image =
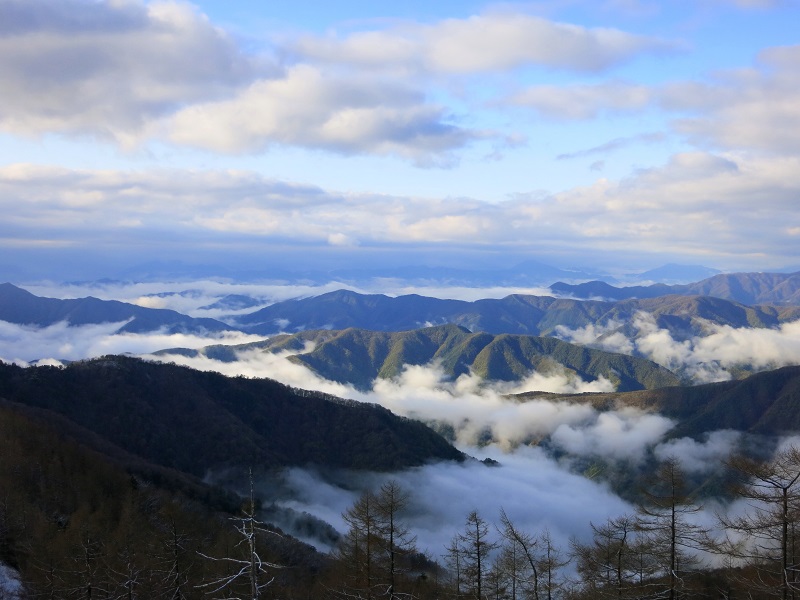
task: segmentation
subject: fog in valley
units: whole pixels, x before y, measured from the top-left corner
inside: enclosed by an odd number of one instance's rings
[[[325,550],[332,540],[310,534],[303,512],[343,530],[342,514],[364,489],[376,488],[389,479],[395,479],[412,494],[410,525],[418,536],[419,546],[437,557],[471,510],[477,510],[487,520],[496,521],[501,507],[522,528],[537,531],[548,529],[558,543],[565,546],[572,535],[585,540],[591,533],[590,525],[634,509],[612,492],[602,478],[589,479],[581,472],[594,463],[635,468],[649,452],[660,459],[676,455],[688,473],[709,472],[736,448],[741,435],[725,431],[713,432],[704,440],[664,439],[674,424],[666,417],[629,408],[600,412],[586,404],[551,401],[545,394],[522,403],[509,395],[533,391],[559,393],[605,392],[614,390],[609,380],[584,381],[568,372],[534,373],[517,382],[486,382],[471,373],[450,381],[436,364],[406,366],[396,378],[375,380],[369,392],[321,378],[305,367],[288,360],[292,353],[271,353],[254,350],[239,352],[235,362],[221,362],[202,356],[190,358],[176,354],[153,356],[152,351],[178,347],[198,348],[212,343],[241,344],[263,338],[229,331],[212,337],[161,333],[116,333],[124,322],[75,327],[62,323],[42,328],[4,323],[0,323],[0,345],[11,353],[1,359],[22,364],[51,364],[114,353],[127,353],[233,376],[269,377],[295,387],[319,391],[354,400],[379,404],[398,414],[422,420],[450,435],[458,447],[474,459],[462,464],[435,464],[393,474],[338,473],[291,469],[264,485],[263,493],[284,510],[276,513],[288,530]],[[800,323],[788,324],[773,330],[717,327],[706,337],[677,342],[646,315],[638,315],[634,324],[637,336],[630,340],[617,331],[619,324],[611,323],[605,328],[559,329],[562,339],[624,353],[638,352],[671,369],[685,370],[697,381],[728,379],[725,368],[745,361],[763,367],[800,361]],[[181,308],[198,315],[197,307],[232,291],[223,285],[205,292],[156,294],[155,288],[136,288],[138,302]],[[261,289],[260,297],[273,300],[299,290]],[[497,462],[495,467],[479,461],[487,457]],[[698,518],[712,519],[710,512]]]

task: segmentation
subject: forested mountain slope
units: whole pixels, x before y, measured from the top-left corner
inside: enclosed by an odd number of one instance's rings
[[[79,427],[64,427],[63,420],[22,406],[0,401],[0,563],[19,573],[29,598],[105,597],[110,598],[180,598],[199,600],[205,597],[203,583],[226,574],[227,565],[222,560],[241,540],[230,520],[239,513],[242,499],[232,493],[213,488],[192,477],[138,461],[134,465],[106,446],[98,451],[92,441],[80,436]],[[268,547],[259,539],[258,544],[262,559],[289,567],[276,575],[275,588],[308,588],[325,560],[309,546],[287,536],[270,535]],[[5,595],[0,584],[0,597],[17,599],[17,595]]]
[[[669,434],[674,437],[697,436],[715,430],[727,429],[771,436],[776,435],[796,434],[800,429],[800,366],[790,366],[771,371],[758,373],[741,380],[713,383],[688,387],[669,387],[661,389],[618,393],[550,396],[557,400],[589,402],[599,409],[606,409],[623,406],[631,406],[661,414],[675,419],[678,424]],[[524,399],[528,396],[523,394],[518,397]]]
[[[172,353],[192,357],[201,355],[224,361],[236,361],[241,352],[253,351],[274,352],[289,350],[297,353],[289,359],[306,366],[324,378],[368,389],[376,378],[390,378],[399,375],[405,365],[427,365],[435,362],[451,379],[472,372],[487,380],[513,381],[521,379],[535,371],[545,374],[567,372],[590,382],[601,377],[611,380],[619,390],[649,389],[680,384],[679,378],[668,370],[646,359],[602,351],[568,343],[555,338],[502,334],[474,333],[453,324],[401,332],[379,332],[353,328],[340,331],[316,330],[290,335],[278,335],[264,341],[238,346],[211,346],[198,350],[182,349],[164,350],[159,354],[168,355]],[[309,352],[304,349],[309,342],[314,347]]]
[[[200,476],[215,468],[256,466],[260,468],[312,464],[353,469],[392,470],[438,460],[461,460],[463,455],[421,423],[396,416],[379,406],[343,401],[317,393],[298,391],[271,380],[234,378],[173,365],[153,363],[123,356],[113,356],[73,363],[64,368],[46,367],[23,368],[0,363],[0,397],[10,402],[50,410],[99,435],[123,449],[150,462]]]

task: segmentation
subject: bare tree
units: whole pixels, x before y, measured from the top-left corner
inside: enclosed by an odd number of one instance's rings
[[[256,518],[256,508],[252,470],[250,470],[250,494],[240,516],[232,519],[235,523],[235,529],[241,539],[235,546],[244,550],[239,557],[230,557],[216,558],[200,553],[205,558],[225,565],[230,568],[229,572],[199,586],[208,594],[216,594],[225,591],[227,600],[256,600],[261,597],[263,591],[274,579],[267,569],[281,569],[281,565],[262,560],[257,545],[258,535],[264,533],[271,535],[279,535],[275,532],[268,529]],[[247,596],[229,595],[233,585],[243,581],[247,583]]]
[[[519,592],[526,598],[551,600],[561,587],[560,570],[570,562],[569,558],[564,556],[560,549],[556,547],[548,530],[535,535],[521,530],[510,519],[502,508],[500,515],[502,528],[500,532],[505,541],[501,554],[507,567],[512,567],[506,571],[512,581],[511,590],[511,597],[516,598]]]
[[[340,590],[340,595],[352,597],[367,598],[385,597],[391,600],[409,596],[411,592],[400,592],[407,563],[404,559],[416,551],[415,543],[416,539],[402,519],[402,513],[407,507],[410,499],[409,494],[394,480],[383,484],[377,493],[370,491],[363,493],[352,507],[342,515],[349,528],[335,554],[344,568],[345,578]]]
[[[736,494],[747,502],[748,512],[742,516],[729,518],[720,516],[721,524],[740,539],[736,540],[727,539],[726,549],[729,554],[755,570],[758,576],[747,581],[750,587],[762,592],[786,599],[800,595],[800,557],[797,552],[800,532],[800,448],[793,446],[777,453],[771,461],[761,462],[739,456],[728,463],[739,476]]]
[[[409,494],[395,481],[391,480],[382,486],[376,498],[376,504],[379,521],[378,525],[381,539],[379,541],[382,545],[387,558],[387,591],[385,595],[391,600],[396,600],[399,596],[397,590],[398,576],[402,570],[399,563],[399,559],[415,551],[416,537],[411,535],[410,530],[401,520],[401,512],[407,508],[410,498]]]
[[[645,502],[638,507],[639,515],[637,526],[647,539],[650,551],[665,580],[665,595],[671,600],[675,600],[685,583],[684,576],[698,567],[697,551],[707,546],[708,530],[691,522],[689,516],[701,510],[688,493],[684,474],[677,459],[672,456],[663,461],[651,480],[649,489],[645,491]]]
[[[344,568],[345,578],[340,587],[340,595],[371,599],[375,597],[379,566],[380,528],[377,501],[374,492],[366,491],[342,516],[349,527],[337,550],[335,555]]]
[[[477,600],[482,600],[486,597],[484,588],[487,574],[491,566],[489,556],[492,551],[497,548],[498,544],[489,538],[489,525],[478,515],[477,511],[472,511],[467,518],[463,532],[457,535],[454,540],[460,563],[460,571],[464,580],[467,594]]]
[[[573,539],[572,545],[577,571],[582,577],[584,589],[594,597],[601,598],[616,598],[637,597],[643,594],[649,579],[655,572],[653,561],[650,550],[637,525],[637,517],[630,515],[624,515],[614,518],[610,518],[601,525],[590,524],[594,535],[590,544],[582,544]]]

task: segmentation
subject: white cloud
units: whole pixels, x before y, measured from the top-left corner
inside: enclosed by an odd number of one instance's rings
[[[588,28],[523,14],[498,12],[459,19],[446,19],[431,25],[404,24],[388,30],[360,32],[341,38],[334,35],[327,37],[304,36],[289,46],[299,55],[320,62],[332,62],[376,68],[451,74],[464,74],[505,70],[528,65],[535,65],[587,72],[601,71],[631,59],[640,54],[674,50],[677,45],[659,39],[636,35],[612,28]]]
[[[125,145],[139,142],[147,133],[153,121],[186,103],[214,98],[228,93],[260,72],[265,72],[265,66],[240,51],[230,37],[187,3],[167,1],[145,3],[134,0],[121,2],[90,2],[78,0],[8,0],[0,4],[0,85],[3,90],[3,101],[0,107],[0,128],[16,134],[39,134],[50,132],[91,135],[111,139]]]
[[[232,99],[187,107],[176,114],[170,127],[170,138],[175,142],[228,153],[256,152],[274,144],[291,145],[325,149],[346,154],[362,154],[395,155],[416,160],[421,165],[443,160],[440,156],[469,142],[476,134],[449,122],[443,109],[426,102],[420,93],[408,87],[368,78],[331,76],[310,65],[300,65],[290,69],[284,78],[256,81]]]
[[[395,480],[410,493],[411,503],[404,516],[417,539],[418,547],[438,559],[455,533],[462,529],[467,514],[475,509],[487,522],[497,522],[501,507],[520,529],[537,533],[548,527],[555,542],[566,553],[571,536],[587,541],[591,535],[590,522],[597,522],[630,511],[631,507],[601,484],[568,472],[538,448],[521,448],[511,455],[492,447],[482,449],[465,448],[478,458],[491,458],[500,464],[492,468],[471,460],[463,464],[446,463],[431,465],[391,474],[328,474],[324,477],[308,470],[292,469],[286,472],[283,483],[292,494],[292,500],[278,501],[300,512],[306,511],[322,518],[343,532],[347,529],[340,515],[353,504],[359,493],[352,490],[376,489],[388,479]]]
[[[667,418],[656,414],[648,414],[629,407],[618,410],[600,413],[594,422],[587,426],[579,427],[569,424],[560,425],[552,434],[552,441],[558,447],[573,455],[586,456],[597,456],[636,464],[645,457],[645,453],[674,426],[674,422]]]
[[[693,152],[674,155],[666,165],[641,171],[617,182],[604,179],[553,195],[519,194],[499,203],[465,198],[429,198],[331,192],[317,187],[272,180],[250,172],[166,170],[140,172],[75,170],[29,165],[0,166],[0,208],[6,216],[0,227],[0,239],[5,247],[19,247],[21,243],[82,246],[142,252],[142,247],[159,256],[193,244],[194,251],[206,249],[221,261],[227,253],[242,252],[257,255],[273,244],[299,248],[308,242],[329,248],[334,241],[357,240],[359,245],[335,247],[365,254],[370,248],[446,250],[454,243],[463,249],[544,252],[556,248],[576,256],[592,253],[681,256],[685,260],[758,266],[794,262],[799,221],[795,202],[800,189],[800,157],[757,158],[746,155]]]
[[[688,473],[708,473],[714,470],[735,451],[743,435],[739,432],[728,430],[713,431],[706,435],[703,441],[698,441],[691,438],[673,439],[658,445],[654,450],[655,455],[660,461],[671,457],[678,459],[682,468]]]
[[[640,312],[635,315],[631,324],[635,333],[633,339],[629,339],[622,334],[620,324],[616,322],[595,326],[591,325],[574,330],[561,326],[557,328],[558,336],[568,341],[599,347],[606,350],[641,355],[698,383],[729,380],[731,376],[730,369],[738,368],[761,370],[800,364],[800,321],[787,322],[776,328],[737,328],[726,325],[705,324],[703,334],[682,340],[675,340],[669,330],[659,328],[652,314]]]
[[[549,401],[543,398],[519,402],[508,395],[532,390],[557,393],[578,393],[590,391],[614,391],[608,381],[586,382],[575,376],[534,374],[519,382],[487,384],[474,375],[464,375],[451,382],[437,365],[406,366],[396,378],[375,380],[371,392],[360,392],[352,387],[320,378],[305,367],[287,360],[291,353],[274,354],[256,351],[240,352],[237,362],[224,363],[204,357],[190,358],[178,355],[161,355],[158,360],[168,361],[198,369],[216,371],[230,376],[241,375],[272,378],[292,386],[316,390],[359,401],[377,403],[398,414],[450,427],[460,444],[475,445],[488,439],[507,450],[551,436],[564,448],[572,446],[577,454],[592,454],[616,460],[631,459],[649,445],[656,444],[671,426],[670,420],[630,409],[599,413],[587,404]],[[588,439],[579,449],[573,440],[582,437]]]
[[[196,348],[214,343],[227,344],[236,344],[258,341],[262,337],[230,332],[208,336],[154,332],[145,334],[116,333],[125,322],[77,326],[71,326],[65,321],[43,328],[27,325],[20,325],[0,321],[0,361],[23,363],[45,359],[51,359],[56,361],[77,360],[105,355],[130,353],[139,354],[152,352],[165,348],[183,347]]]
[[[532,108],[545,116],[561,119],[584,119],[595,118],[602,112],[637,112],[647,107],[652,101],[653,91],[649,87],[616,81],[610,81],[597,84],[581,84],[566,86],[540,85],[528,88],[509,98],[508,103]]]
[[[770,48],[762,51],[754,68],[722,73],[707,83],[678,83],[664,87],[660,102],[665,108],[688,112],[687,116],[674,122],[676,130],[701,145],[712,145],[727,149],[750,149],[774,154],[797,155],[800,151],[800,142],[790,133],[800,126],[800,45]]]

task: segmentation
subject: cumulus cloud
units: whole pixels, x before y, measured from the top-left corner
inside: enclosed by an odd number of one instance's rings
[[[800,124],[800,45],[767,48],[759,53],[753,66],[713,73],[703,80],[674,81],[656,85],[645,85],[628,82],[608,81],[591,84],[557,85],[540,85],[529,87],[506,98],[507,103],[530,108],[546,117],[564,120],[586,120],[609,114],[639,113],[656,107],[671,115],[670,128],[698,148],[715,148],[725,151],[755,151],[773,155],[794,156],[800,151],[800,142],[791,134]]]
[[[184,104],[218,97],[250,80],[256,74],[274,70],[243,54],[230,37],[187,3],[167,1],[150,2],[88,2],[80,0],[10,0],[0,3],[0,84],[4,90],[0,116],[0,128],[16,134],[39,134],[49,132],[92,135],[125,144],[138,142],[146,133],[151,122]]]
[[[377,83],[374,78],[346,78],[331,76],[311,65],[299,65],[289,69],[284,78],[255,81],[234,98],[187,107],[175,115],[170,126],[170,138],[175,142],[227,153],[256,152],[274,144],[320,148],[346,154],[363,154],[394,155],[414,159],[421,165],[442,162],[442,156],[479,136],[451,122],[442,108],[429,103],[414,89],[386,81]]]
[[[661,102],[666,108],[688,112],[687,116],[675,121],[675,129],[697,143],[729,149],[751,149],[781,155],[796,155],[800,150],[800,142],[789,133],[800,125],[800,45],[765,49],[760,53],[755,67],[721,74],[708,83],[677,83],[666,87],[662,93]]]
[[[389,30],[358,32],[343,38],[333,35],[327,37],[303,36],[290,46],[298,55],[316,60],[386,69],[387,68],[450,74],[465,74],[510,69],[531,64],[584,72],[601,71],[631,59],[639,54],[675,50],[676,44],[661,39],[636,35],[612,28],[588,28],[518,13],[491,13],[460,19],[447,19],[430,25],[404,24]]]
[[[448,165],[454,160],[450,152],[485,134],[468,130],[454,123],[445,109],[427,101],[420,90],[395,78],[382,79],[324,71],[308,63],[282,66],[276,60],[247,53],[242,44],[190,4],[179,0],[102,2],[41,0],[34,2],[14,0],[0,4],[0,80],[4,93],[0,116],[0,129],[18,135],[39,135],[53,132],[106,139],[129,148],[157,138],[223,153],[256,153],[276,144],[327,150],[347,154],[397,155],[425,166]]]

